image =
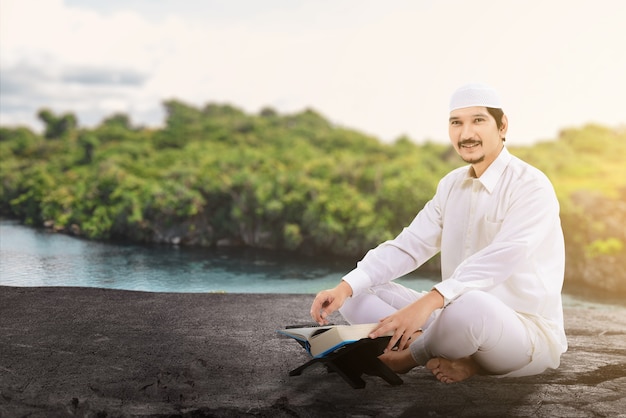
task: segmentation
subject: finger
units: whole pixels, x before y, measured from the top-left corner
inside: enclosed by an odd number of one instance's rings
[[[334,299],[327,299],[320,310],[320,316],[326,325],[328,323],[327,319],[337,308],[336,304]]]
[[[379,320],[379,324],[385,323],[391,321],[393,319],[391,315],[386,317],[385,317]]]
[[[326,325],[329,323],[327,319],[327,318],[332,312],[327,308],[320,310],[320,317],[322,321],[321,325]]]
[[[318,322],[322,319],[318,319],[318,318],[314,312],[316,312],[312,309],[310,312],[310,315],[313,321],[317,323],[320,323]]]
[[[390,332],[392,329],[393,333],[393,334],[389,341],[387,346],[385,350],[386,351],[392,350],[396,345],[402,336],[403,335],[403,331],[402,330],[394,327],[390,324],[388,324]]]
[[[409,347],[411,341],[409,336],[408,333],[404,333],[401,338],[398,346],[400,350],[403,350]]]
[[[372,331],[369,335],[370,338],[377,338],[387,333],[391,328],[390,329],[390,324],[387,322],[382,322],[386,320],[387,319],[382,319],[379,323]]]
[[[325,310],[317,310],[311,312],[311,315],[314,321],[320,325],[325,325],[328,323],[326,319],[326,315],[324,311]]]
[[[389,341],[389,342],[386,348],[385,347],[385,352],[386,352],[393,349],[398,341],[399,341],[402,335],[401,333],[398,333],[397,329],[396,331]]]
[[[323,321],[323,320],[321,316],[321,311],[322,301],[320,300],[320,296],[318,295],[313,302],[311,307],[310,314],[313,320],[317,323],[319,323]]]
[[[312,305],[310,314],[314,321],[319,324],[323,325],[327,324],[326,317],[334,310],[330,307],[331,303],[331,299],[329,295],[319,294],[315,299]]]

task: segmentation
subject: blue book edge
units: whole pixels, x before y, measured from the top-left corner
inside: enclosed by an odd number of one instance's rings
[[[315,356],[312,355],[310,349],[310,344],[308,340],[293,334],[289,334],[288,330],[277,330],[278,333],[298,341],[306,350],[313,358],[323,358],[336,351],[348,345],[355,343],[360,340],[345,340],[338,344]]]

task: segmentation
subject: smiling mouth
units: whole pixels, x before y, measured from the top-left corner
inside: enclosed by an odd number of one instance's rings
[[[480,145],[482,145],[482,142],[480,141],[475,141],[469,140],[471,141],[463,141],[459,142],[459,148],[462,148],[469,149],[477,147]]]

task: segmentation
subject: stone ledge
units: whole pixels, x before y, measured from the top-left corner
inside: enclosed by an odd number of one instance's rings
[[[0,417],[94,416],[281,417],[400,417],[427,416],[442,417],[499,416],[572,417],[626,416],[626,312],[625,308],[605,309],[568,308],[565,312],[570,349],[563,357],[561,368],[538,376],[512,379],[476,377],[460,384],[446,385],[438,382],[425,370],[417,369],[403,376],[404,385],[392,387],[379,378],[366,376],[367,388],[354,390],[338,376],[327,374],[323,367],[308,368],[301,376],[289,377],[287,372],[309,359],[298,344],[277,334],[275,330],[288,324],[309,322],[308,310],[312,295],[216,294],[151,293],[82,288],[26,288],[0,287]]]

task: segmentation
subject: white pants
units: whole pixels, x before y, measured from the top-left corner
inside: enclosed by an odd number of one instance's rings
[[[410,345],[411,354],[419,365],[425,365],[428,360],[434,357],[442,357],[452,360],[471,356],[486,372],[497,375],[512,372],[525,366],[531,361],[532,345],[527,329],[516,313],[497,298],[485,292],[479,291],[471,291],[459,297],[442,309],[435,311],[423,327],[424,333]],[[351,324],[376,322],[422,297],[426,292],[418,292],[392,282],[387,284],[374,287],[354,297],[347,299],[340,311],[344,318]]]

